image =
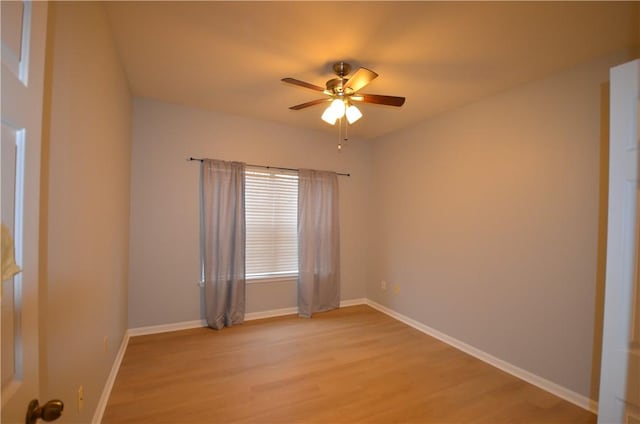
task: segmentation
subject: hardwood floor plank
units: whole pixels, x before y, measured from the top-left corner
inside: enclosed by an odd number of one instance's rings
[[[470,356],[366,306],[352,306],[302,319],[293,316],[253,321],[220,331],[203,328],[134,337],[130,341],[103,418],[103,423],[357,423],[596,423],[595,415]]]

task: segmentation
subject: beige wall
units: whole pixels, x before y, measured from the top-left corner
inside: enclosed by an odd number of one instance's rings
[[[340,177],[341,261],[341,296],[343,300],[364,297],[369,257],[368,253],[370,169],[370,143],[353,140],[341,153],[336,150],[338,133],[321,133],[273,123],[180,106],[147,99],[134,99],[132,160],[129,313],[129,328],[202,319],[199,279],[199,163],[185,161],[189,156],[241,161],[248,163],[288,167],[303,167],[352,173],[352,177]],[[283,283],[248,284],[247,289],[247,312],[256,312],[297,306],[295,282]]]
[[[42,228],[44,283],[45,289],[42,294],[42,320],[44,367],[42,401],[53,397],[64,399],[66,406],[61,422],[90,422],[127,327],[127,275],[128,263],[131,102],[127,82],[116,53],[106,15],[102,4],[86,2],[51,3],[50,9],[44,132]],[[80,385],[84,386],[85,402],[82,413],[77,410],[77,391]],[[109,340],[108,350],[104,353],[103,340],[106,335]]]
[[[424,123],[378,140],[374,149],[374,209],[378,211],[373,229],[377,247],[370,262],[375,272],[367,287],[368,297],[429,326],[524,369],[589,397],[592,393],[592,360],[596,311],[596,280],[602,277],[599,232],[602,196],[600,188],[602,165],[601,126],[606,125],[601,116],[601,101],[610,66],[626,61],[626,54],[618,54],[554,75],[442,115]],[[399,293],[381,290],[380,281],[385,279],[391,287],[398,285]]]

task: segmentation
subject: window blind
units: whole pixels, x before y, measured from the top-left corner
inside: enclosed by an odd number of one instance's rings
[[[246,278],[250,280],[283,277],[296,276],[298,272],[297,233],[297,206],[298,174],[259,168],[247,167],[245,175],[246,254]]]

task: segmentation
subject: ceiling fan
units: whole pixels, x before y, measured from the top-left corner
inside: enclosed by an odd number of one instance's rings
[[[363,115],[352,102],[359,102],[386,105],[400,107],[406,102],[404,97],[359,93],[359,90],[368,85],[378,74],[364,67],[360,67],[347,79],[347,75],[351,72],[351,66],[344,62],[338,62],[333,65],[333,69],[338,78],[329,79],[326,83],[325,88],[292,78],[283,78],[281,81],[324,93],[327,97],[292,106],[288,109],[298,110],[327,102],[332,102],[322,115],[322,119],[333,126],[336,121],[346,115],[347,121],[351,124],[358,120]]]

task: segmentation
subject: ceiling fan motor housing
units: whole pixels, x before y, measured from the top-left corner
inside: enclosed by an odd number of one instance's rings
[[[333,65],[334,72],[339,78],[334,78],[327,81],[326,86],[328,94],[340,96],[347,93],[345,93],[343,88],[348,80],[345,76],[349,74],[351,70],[351,66],[347,63],[343,62],[338,62]]]
[[[347,80],[348,79],[342,78],[334,78],[329,80],[328,80],[326,84],[326,89],[329,94],[339,95],[344,92],[343,91],[343,87]]]

